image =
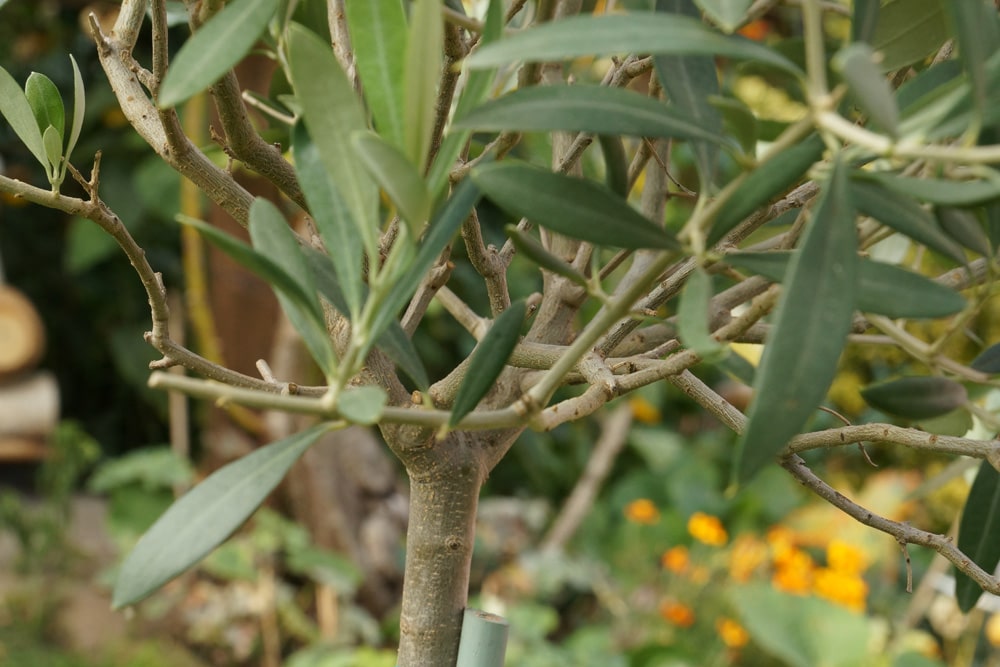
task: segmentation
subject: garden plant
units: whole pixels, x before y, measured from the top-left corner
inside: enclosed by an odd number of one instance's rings
[[[1000,419],[988,402],[1000,371],[1000,347],[975,339],[979,354],[968,360],[950,352],[994,297],[1000,221],[1000,22],[993,1],[657,0],[653,2],[370,0],[186,0],[191,35],[179,49],[168,43],[168,1],[124,0],[112,30],[93,17],[89,27],[106,76],[133,131],[249,233],[249,245],[193,218],[180,220],[269,283],[325,381],[237,373],[182,345],[168,330],[168,295],[160,275],[117,214],[101,199],[100,156],[74,154],[87,98],[78,69],[71,102],[40,72],[21,83],[0,70],[0,112],[44,170],[48,183],[0,177],[0,192],[93,221],[117,241],[147,292],[152,320],[144,339],[161,354],[148,384],[208,401],[313,416],[317,424],[220,468],[174,504],[136,545],[118,574],[113,603],[120,608],[141,600],[204,557],[241,525],[321,434],[353,424],[376,426],[409,478],[409,518],[398,659],[400,667],[455,664],[469,584],[478,498],[485,480],[526,429],[545,431],[592,416],[617,399],[654,383],[669,382],[741,437],[733,451],[730,493],[737,494],[766,467],[777,466],[836,509],[900,543],[933,548],[955,565],[959,606],[971,610],[984,590],[999,595],[1000,451],[994,438]],[[818,451],[868,443],[966,457],[980,462],[956,539],[884,517],[840,494],[813,470]],[[907,360],[897,377],[865,387],[860,394],[884,421],[811,430],[846,349],[891,349]],[[431,307],[443,309],[478,342],[469,357],[441,377],[430,377],[412,339]],[[177,108],[207,89],[219,115],[215,137],[229,159],[221,165],[186,135]],[[244,95],[233,69],[251,50],[265,53],[277,67],[271,97]],[[730,370],[754,387],[748,408],[699,378],[701,368]],[[452,282],[457,262],[469,262],[489,310],[477,313]],[[766,117],[737,91],[750,78],[793,112]],[[259,174],[281,193],[272,201],[251,195],[233,176],[237,168]],[[515,261],[538,273],[535,291],[511,294],[508,272]],[[767,15],[780,16],[786,29],[752,39],[738,33]],[[757,369],[738,362],[733,343],[765,343]],[[132,50],[146,33],[152,41],[152,62],[136,62]],[[267,115],[266,141],[248,113],[250,105]]]

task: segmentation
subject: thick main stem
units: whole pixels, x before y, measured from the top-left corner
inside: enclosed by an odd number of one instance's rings
[[[456,662],[463,612],[466,607],[479,492],[484,478],[483,469],[472,443],[459,442],[466,434],[456,433],[448,436],[445,443],[436,443],[433,449],[450,449],[453,455],[441,460],[428,472],[410,473],[410,515],[407,535],[405,575],[400,624],[400,642],[397,667],[453,666]]]

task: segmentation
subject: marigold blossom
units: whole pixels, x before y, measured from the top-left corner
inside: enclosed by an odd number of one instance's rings
[[[690,564],[690,558],[688,548],[682,545],[678,545],[669,549],[662,554],[661,559],[661,565],[666,569],[677,574],[683,574],[688,568]]]
[[[700,512],[695,512],[688,520],[687,527],[689,534],[695,539],[705,544],[712,546],[722,546],[726,544],[728,540],[728,534],[720,521],[717,517]]]
[[[687,628],[694,624],[695,620],[694,612],[687,606],[674,600],[664,600],[659,607],[659,612],[662,618],[670,623],[679,627]]]
[[[749,634],[745,628],[736,621],[725,617],[720,617],[716,623],[716,629],[720,637],[725,645],[730,648],[735,649],[741,648],[749,642]]]
[[[626,519],[634,523],[646,525],[651,525],[655,524],[659,521],[660,515],[659,510],[651,500],[645,498],[641,498],[631,502],[625,507],[624,512]]]

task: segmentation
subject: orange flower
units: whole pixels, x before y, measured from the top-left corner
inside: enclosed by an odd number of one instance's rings
[[[771,31],[771,25],[767,20],[759,19],[750,22],[740,28],[737,32],[741,35],[755,41],[763,41]]]
[[[694,612],[687,606],[672,600],[664,600],[659,607],[659,612],[662,618],[668,622],[679,627],[687,628],[694,624],[695,620]]]
[[[687,528],[692,537],[705,544],[712,546],[724,546],[728,540],[728,535],[720,520],[717,517],[700,512],[695,512],[688,520]]]
[[[855,573],[847,573],[827,568],[818,568],[814,574],[814,592],[818,596],[857,612],[863,612],[868,591],[868,586],[864,579]]]
[[[661,557],[661,563],[664,568],[677,574],[683,574],[688,568],[690,564],[689,552],[686,546],[680,545],[671,548],[664,552]]]
[[[739,649],[746,645],[749,641],[749,635],[746,629],[734,620],[723,617],[717,620],[716,625],[716,629],[724,644],[731,649]]]
[[[865,554],[857,547],[841,540],[834,539],[827,545],[826,556],[828,567],[839,572],[847,574],[859,574],[865,570],[867,566]]]
[[[634,523],[646,525],[652,525],[658,523],[660,516],[660,512],[654,503],[648,499],[643,498],[632,501],[625,507],[624,512],[626,519]]]
[[[644,424],[659,424],[662,420],[662,416],[659,409],[652,403],[644,397],[638,395],[629,399],[629,405],[633,418],[637,421]]]

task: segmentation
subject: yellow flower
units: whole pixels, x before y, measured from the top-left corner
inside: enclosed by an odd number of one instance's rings
[[[814,592],[818,596],[857,612],[863,612],[868,591],[868,586],[864,579],[855,573],[847,573],[827,568],[818,568],[814,574]]]
[[[865,554],[860,549],[853,545],[838,539],[834,539],[827,545],[826,554],[828,568],[846,574],[859,574],[865,570],[867,566]]]
[[[633,418],[637,421],[644,424],[659,424],[662,420],[662,416],[659,409],[652,403],[642,396],[637,395],[629,399],[629,405]]]
[[[625,507],[624,512],[626,519],[632,522],[647,525],[652,525],[658,523],[660,516],[660,512],[654,503],[648,499],[643,498],[632,501]]]
[[[694,612],[690,608],[683,604],[672,600],[664,600],[659,607],[659,612],[662,618],[670,623],[679,627],[687,628],[694,624],[695,620]]]
[[[755,571],[767,560],[768,552],[767,546],[754,536],[750,535],[741,535],[734,540],[730,551],[729,574],[737,582],[747,582]]]
[[[789,548],[782,552],[782,559],[775,559],[775,571],[772,577],[772,585],[779,590],[790,593],[803,595],[809,592],[812,586],[815,565],[808,553],[793,547]]]
[[[661,557],[661,563],[664,568],[677,574],[683,574],[688,568],[690,563],[689,552],[686,546],[680,545],[671,548],[664,552]]]
[[[990,616],[985,625],[985,636],[988,642],[994,647],[1000,647],[1000,613],[995,613]]]
[[[741,648],[749,642],[749,635],[746,629],[734,620],[723,617],[716,622],[716,629],[720,637],[725,645],[730,648],[735,649]]]
[[[724,546],[728,540],[728,535],[720,520],[717,517],[700,512],[696,512],[689,518],[687,526],[688,531],[692,537],[705,544],[713,546]]]

